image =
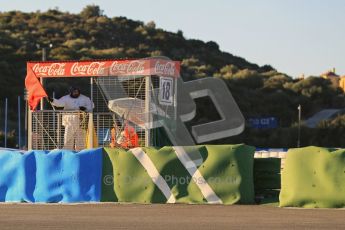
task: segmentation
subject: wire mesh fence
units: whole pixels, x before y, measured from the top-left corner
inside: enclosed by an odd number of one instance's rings
[[[87,133],[88,121],[89,114],[83,112],[63,111],[45,110],[40,111],[36,111],[32,113],[32,132],[31,136],[33,149],[42,149],[47,150],[64,148],[67,149],[82,149],[86,147],[86,137]]]

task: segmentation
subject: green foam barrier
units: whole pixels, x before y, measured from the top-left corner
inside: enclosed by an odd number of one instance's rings
[[[322,208],[334,208],[345,207],[345,149],[335,150],[317,147],[304,147],[306,148],[293,149],[289,149],[285,163],[285,167],[282,173],[282,186],[280,196],[280,207],[289,207]]]
[[[195,151],[199,151],[204,161],[198,168],[200,173],[214,192],[221,200],[223,204],[246,203],[254,203],[253,170],[253,159],[255,148],[244,145],[206,145],[204,146],[198,146],[184,147],[185,152],[190,156]],[[105,148],[103,159],[104,169],[103,167],[102,201],[111,201],[141,203],[166,203],[167,199],[162,192],[154,183],[146,170],[131,152],[120,149]],[[180,161],[172,147],[164,147],[160,149],[151,147],[142,149],[150,159],[159,173],[164,179],[168,185],[177,203],[208,203],[197,184],[199,181],[194,181],[185,167]],[[108,179],[113,177],[113,182]]]

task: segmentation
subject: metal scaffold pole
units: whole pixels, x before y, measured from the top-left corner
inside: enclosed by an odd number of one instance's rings
[[[150,96],[151,76],[146,76],[145,79],[145,123],[146,121],[145,128],[145,145],[146,147],[150,146],[151,141],[150,132],[150,124],[151,120],[150,111]]]
[[[93,142],[94,142],[93,137],[94,128],[93,123],[93,108],[92,110],[89,114],[88,131],[88,136],[89,134],[88,139],[89,143],[88,146],[89,148],[93,148],[94,147]],[[90,98],[93,104],[93,77],[91,77],[90,80]]]

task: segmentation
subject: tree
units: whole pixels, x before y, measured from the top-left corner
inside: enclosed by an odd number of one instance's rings
[[[287,76],[282,74],[278,74],[267,78],[264,83],[264,88],[268,89],[272,89],[276,90],[278,89],[282,89],[284,88],[284,84],[291,82],[292,82],[292,80],[291,78]]]
[[[80,12],[80,16],[84,18],[98,17],[102,15],[103,13],[103,12],[100,8],[99,6],[95,5],[88,5]]]

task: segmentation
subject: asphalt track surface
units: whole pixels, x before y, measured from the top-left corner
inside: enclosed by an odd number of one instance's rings
[[[280,208],[269,206],[255,205],[234,205],[230,206],[214,205],[183,205],[179,204],[169,205],[167,204],[161,205],[118,204],[114,203],[80,204],[65,205],[59,204],[46,204],[0,203],[0,230],[15,229],[23,229],[28,230],[35,229],[64,229],[85,230],[90,229],[94,230],[105,229],[207,229],[323,229],[345,229],[345,209],[302,209]]]

